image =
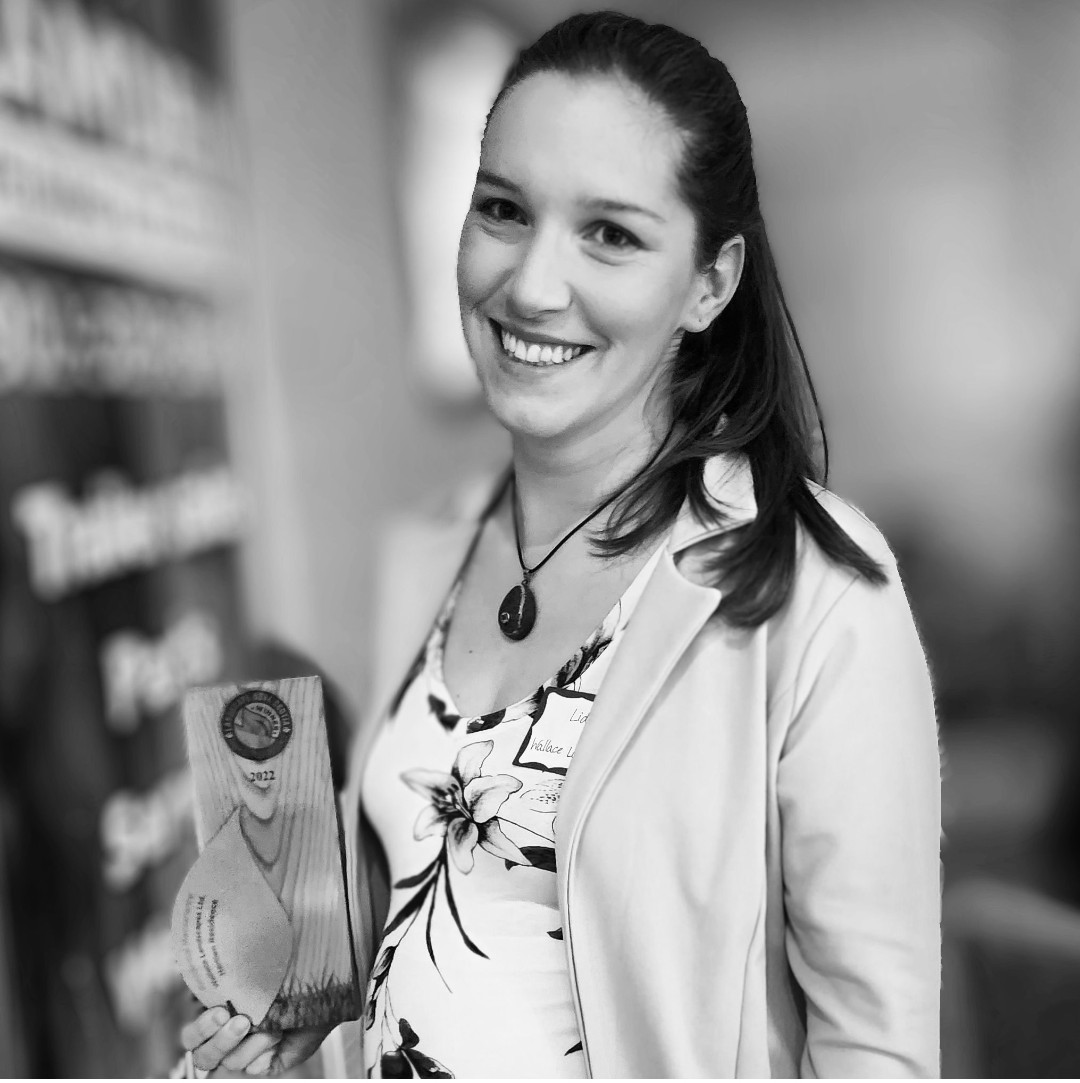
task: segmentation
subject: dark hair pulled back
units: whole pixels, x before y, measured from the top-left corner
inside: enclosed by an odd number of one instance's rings
[[[697,220],[696,255],[702,269],[713,262],[726,241],[741,234],[745,245],[744,275],[729,305],[705,332],[684,334],[670,377],[673,430],[662,453],[619,500],[608,528],[593,540],[598,551],[611,556],[630,551],[670,526],[687,498],[701,520],[722,523],[725,511],[706,490],[703,471],[708,458],[726,452],[744,451],[750,461],[758,510],[753,521],[730,530],[710,570],[724,590],[719,612],[734,625],[753,627],[772,616],[789,596],[795,572],[797,523],[799,519],[827,557],[877,584],[886,579],[879,565],[854,542],[816,500],[808,484],[826,480],[829,456],[820,409],[803,351],[783,293],[761,212],[746,109],[730,72],[699,41],[666,25],[647,23],[616,11],[572,15],[518,54],[488,115],[515,86],[537,72],[557,72],[576,77],[611,76],[628,81],[663,110],[683,136],[684,148],[677,178],[682,196]],[[821,433],[821,464],[815,459],[814,436]]]

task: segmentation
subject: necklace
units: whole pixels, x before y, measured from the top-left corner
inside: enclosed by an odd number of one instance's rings
[[[530,568],[525,563],[522,552],[517,511],[516,488],[516,477],[511,475],[511,507],[517,556],[522,573],[522,580],[505,595],[498,612],[498,625],[503,635],[513,641],[519,641],[527,637],[534,627],[538,612],[536,597],[530,586],[530,580],[556,553],[568,540],[609,506],[655,463],[671,435],[670,429],[667,435],[649,461],[627,482],[613,493],[562,537],[540,562]]]

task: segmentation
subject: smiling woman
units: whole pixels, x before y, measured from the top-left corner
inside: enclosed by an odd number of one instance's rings
[[[395,636],[384,648],[375,712],[357,744],[345,807],[359,928],[358,967],[368,981],[360,1071],[381,1077],[786,1076],[931,1076],[938,1073],[939,899],[939,778],[935,718],[925,662],[891,552],[873,525],[826,489],[815,455],[816,401],[764,231],[745,109],[727,68],[681,32],[609,12],[571,17],[520,54],[488,115],[476,184],[461,236],[457,278],[463,328],[488,408],[509,433],[511,457],[476,505],[395,543]],[[312,1045],[309,1036],[233,1038],[204,1016],[186,1034],[200,1064],[259,1070],[291,1064]]]

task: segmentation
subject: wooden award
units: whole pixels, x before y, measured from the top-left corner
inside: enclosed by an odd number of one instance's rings
[[[184,981],[207,1008],[222,1005],[251,1018],[253,1029],[275,1032],[305,1026],[328,1026],[359,1017],[361,998],[354,966],[336,802],[331,779],[320,678],[303,677],[277,681],[191,689],[184,699],[184,717],[195,792],[195,819],[200,855],[181,887],[172,913],[172,947]]]

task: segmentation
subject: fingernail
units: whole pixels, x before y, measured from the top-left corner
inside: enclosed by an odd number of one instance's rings
[[[249,1019],[245,1016],[241,1015],[237,1015],[231,1019],[228,1025],[228,1029],[231,1034],[240,1035],[244,1033],[249,1029],[251,1024]]]
[[[225,1025],[230,1018],[228,1011],[224,1008],[217,1008],[214,1012],[212,1017],[214,1025],[219,1028]]]

